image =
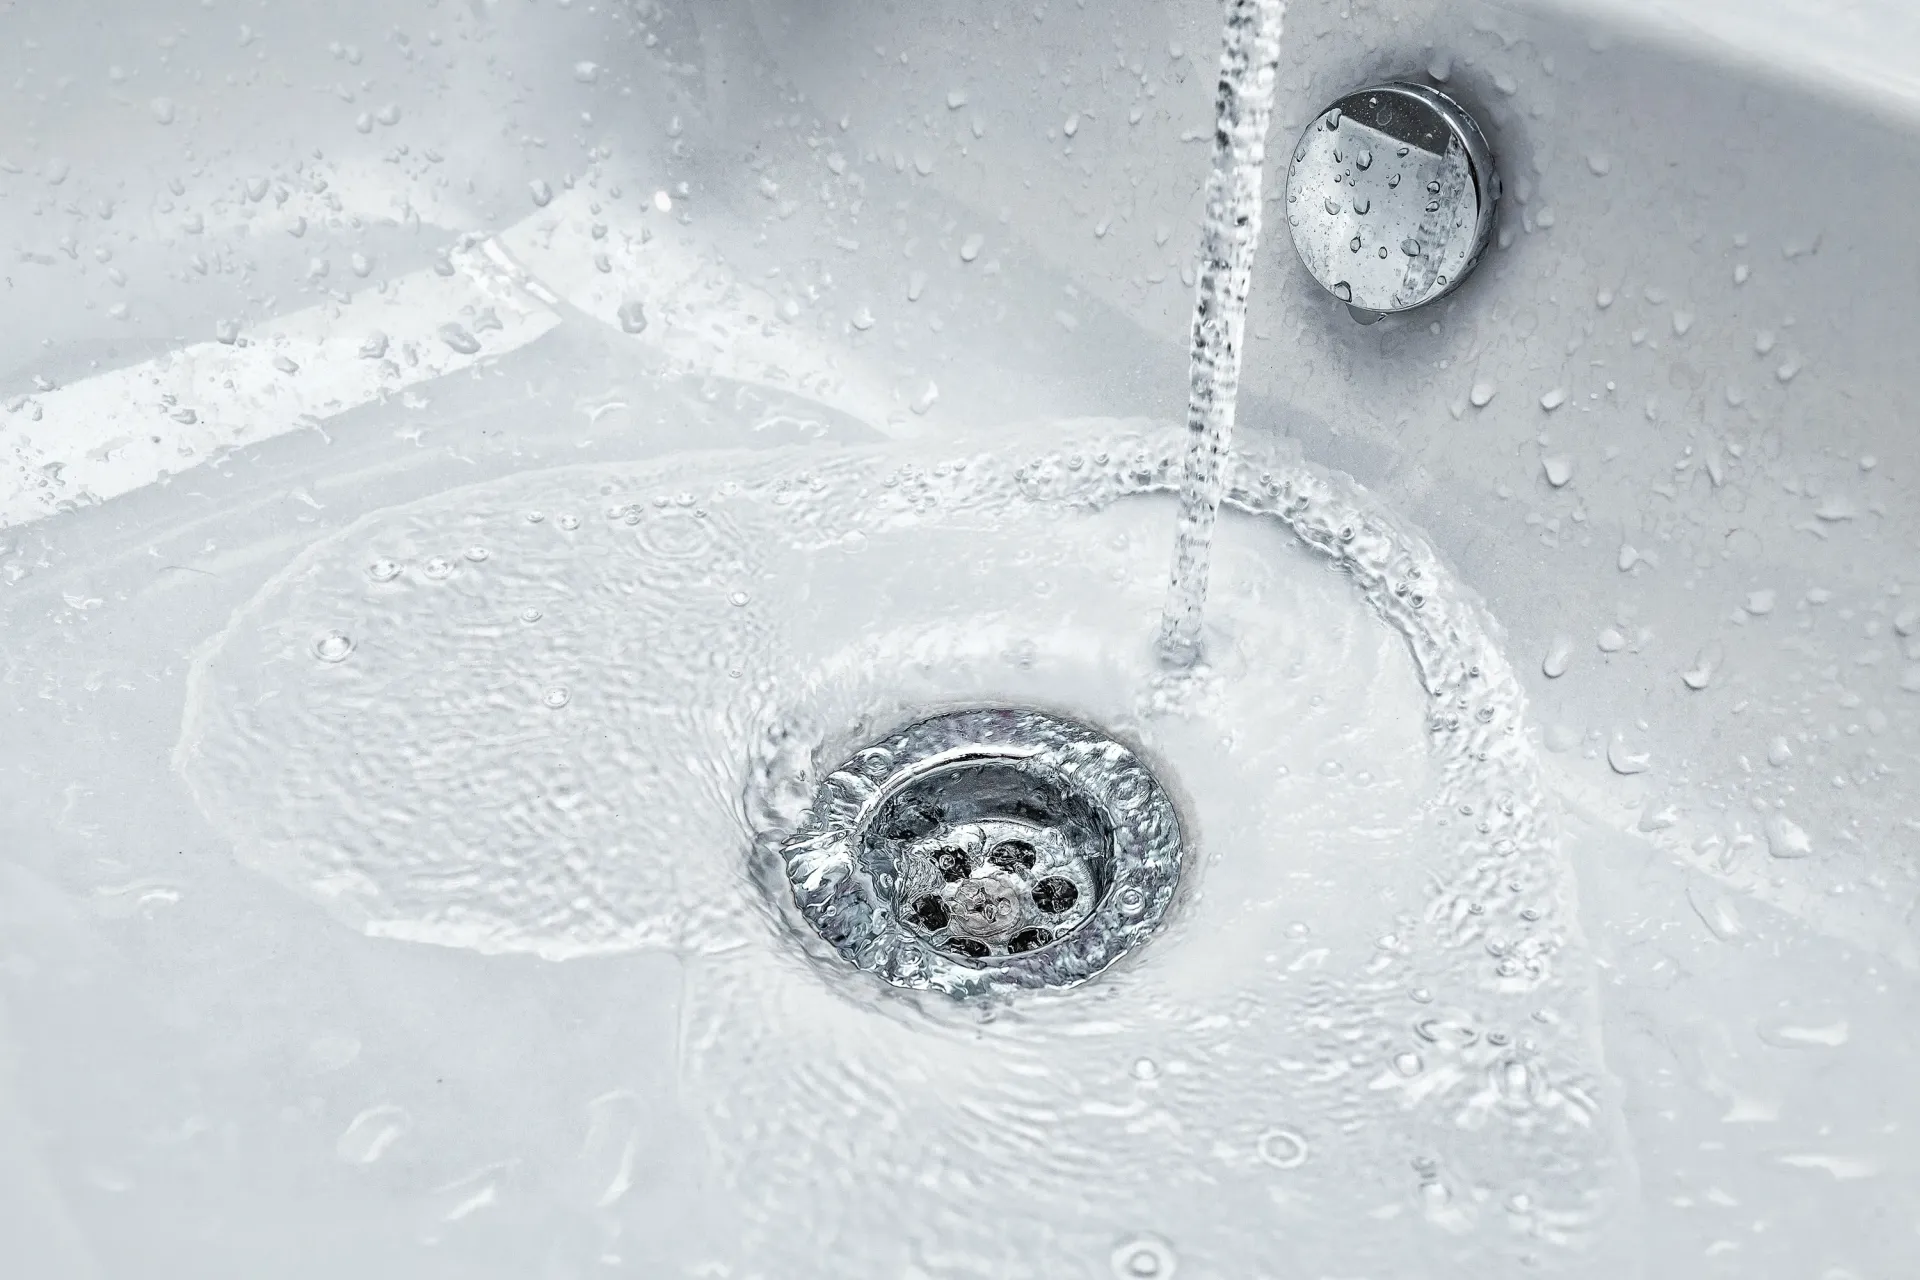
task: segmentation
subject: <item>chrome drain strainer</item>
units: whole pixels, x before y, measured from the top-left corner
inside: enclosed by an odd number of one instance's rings
[[[996,989],[1071,986],[1101,971],[1149,935],[1172,899],[1181,867],[1181,834],[1175,808],[1153,776],[1127,747],[1086,726],[1028,709],[967,710],[922,720],[857,753],[821,782],[806,822],[781,846],[789,881],[803,916],[846,960],[897,985],[966,995]]]

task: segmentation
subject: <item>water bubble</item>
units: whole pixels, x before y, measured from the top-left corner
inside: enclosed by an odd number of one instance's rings
[[[1144,892],[1137,887],[1128,886],[1121,889],[1116,896],[1116,901],[1121,910],[1127,915],[1135,915],[1142,911],[1147,903]]]
[[[382,557],[370,563],[367,569],[368,576],[374,581],[383,583],[392,581],[401,573],[401,567],[396,561]]]
[[[617,310],[616,317],[622,330],[629,334],[638,334],[646,330],[648,323],[643,304],[638,300],[630,300],[621,304]]]
[[[1418,1074],[1422,1069],[1424,1064],[1419,1054],[1411,1051],[1405,1051],[1395,1056],[1392,1061],[1392,1065],[1395,1072],[1403,1077],[1411,1077]]]
[[[428,559],[423,566],[423,572],[429,578],[435,580],[443,580],[450,576],[453,571],[453,563],[446,557],[436,556]]]
[[[1142,1057],[1135,1060],[1130,1069],[1133,1078],[1143,1082],[1151,1081],[1157,1079],[1160,1073],[1159,1066],[1150,1058]]]
[[[1305,1163],[1309,1154],[1309,1148],[1304,1138],[1294,1130],[1284,1127],[1275,1127],[1262,1133],[1255,1144],[1260,1159],[1270,1166],[1281,1169],[1291,1169],[1299,1167]]]
[[[542,619],[544,615],[542,610],[534,606],[527,606],[519,611],[519,619],[526,624],[536,623]]]
[[[1123,1242],[1114,1251],[1111,1259],[1113,1275],[1120,1280],[1168,1280],[1177,1273],[1177,1257],[1168,1243],[1159,1237],[1150,1235],[1140,1235]]]
[[[561,529],[569,531],[578,530],[580,523],[579,518],[571,514],[563,514],[557,518],[557,524]]]
[[[355,643],[352,638],[341,632],[335,631],[322,636],[314,645],[313,651],[316,657],[325,662],[336,663],[344,661],[354,649]]]
[[[543,704],[550,709],[562,709],[570,702],[570,690],[565,686],[553,686],[545,691],[542,697]]]
[[[744,591],[735,591],[729,595],[728,599],[730,604],[736,607],[743,607],[748,603],[750,598],[748,593]]]
[[[464,555],[467,560],[477,563],[486,561],[490,556],[490,552],[486,547],[476,545],[466,549]]]

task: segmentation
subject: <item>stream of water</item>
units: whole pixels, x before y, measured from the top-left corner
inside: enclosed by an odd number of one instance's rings
[[[1284,8],[1280,0],[1232,0],[1227,7],[1217,97],[1217,117],[1192,330],[1187,420],[1188,440],[1171,573],[1160,638],[1163,659],[1172,666],[1190,666],[1200,657],[1202,621],[1211,563],[1211,543],[1225,484],[1225,463],[1232,445],[1251,274],[1260,238],[1265,140],[1270,124]]]

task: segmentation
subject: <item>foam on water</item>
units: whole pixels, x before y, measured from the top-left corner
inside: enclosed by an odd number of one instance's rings
[[[1623,1176],[1597,1048],[1590,979],[1513,679],[1483,612],[1419,540],[1342,479],[1281,456],[1232,461],[1225,491],[1238,528],[1221,544],[1206,663],[1169,674],[1150,643],[1182,432],[1136,424],[1081,422],[933,446],[729,455],[530,474],[371,516],[301,555],[197,658],[178,764],[243,861],[372,934],[555,958],[656,946],[687,962],[682,1075],[741,1224],[732,1248],[743,1273],[1101,1275],[1123,1242],[1150,1232],[1199,1273],[1487,1275],[1491,1258],[1549,1275],[1620,1275],[1599,1234]],[[849,970],[799,922],[764,852],[800,820],[820,776],[860,745],[933,708],[1033,704],[1101,725],[1148,759],[1181,805],[1192,867],[1164,932],[1086,988],[987,1003],[908,995]],[[352,644],[337,660],[315,649],[336,634]]]

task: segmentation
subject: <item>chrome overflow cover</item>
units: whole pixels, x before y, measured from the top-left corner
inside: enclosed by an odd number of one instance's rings
[[[1297,252],[1314,278],[1365,323],[1435,301],[1455,288],[1478,262],[1492,234],[1501,186],[1488,145],[1478,125],[1455,100],[1431,86],[1390,82],[1342,97],[1306,127],[1294,150],[1287,185],[1288,218]]]

